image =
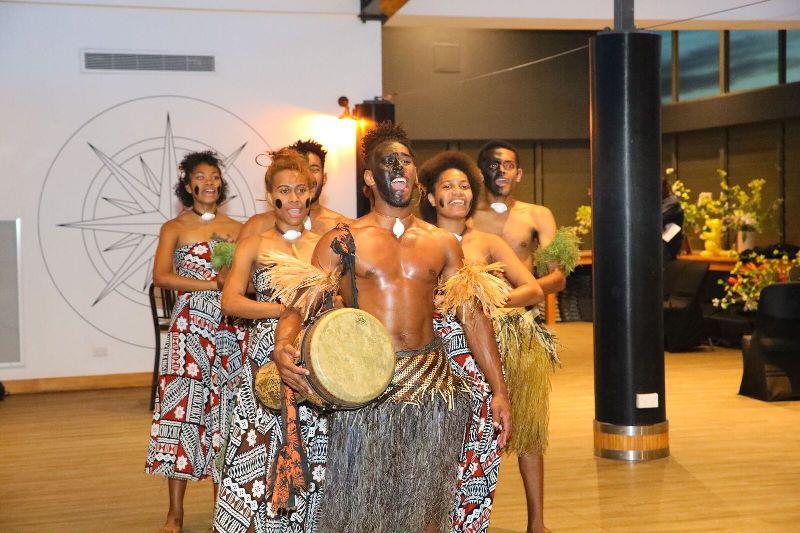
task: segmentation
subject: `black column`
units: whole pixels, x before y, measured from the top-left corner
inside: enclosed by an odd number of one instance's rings
[[[365,133],[378,124],[385,121],[394,122],[395,116],[395,111],[394,104],[385,100],[376,98],[375,100],[367,100],[361,103],[355,105],[354,115],[357,120],[356,136],[357,188],[356,192],[357,198],[357,216],[360,217],[367,214],[371,208],[369,200],[363,193],[363,173],[365,169],[361,147],[361,141]]]
[[[594,334],[595,366],[595,454],[605,457],[633,460],[651,459],[668,455],[667,439],[664,378],[662,289],[660,113],[660,36],[645,31],[600,32],[591,42],[591,123],[590,127],[592,162]],[[660,451],[653,454],[653,439]]]

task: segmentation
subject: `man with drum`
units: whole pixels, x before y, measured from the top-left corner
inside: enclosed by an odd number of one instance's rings
[[[324,495],[317,524],[320,531],[332,532],[393,531],[448,531],[458,464],[470,409],[465,384],[453,376],[441,341],[433,330],[434,296],[440,281],[454,278],[449,285],[456,286],[463,271],[463,254],[454,236],[413,216],[410,203],[417,176],[409,140],[402,128],[385,122],[367,134],[362,142],[365,160],[364,180],[374,196],[372,211],[349,226],[341,225],[323,236],[316,248],[311,262],[325,272],[342,271],[338,292],[348,307],[358,307],[376,317],[387,330],[396,351],[394,381],[378,401],[358,410],[333,411]],[[511,426],[509,402],[491,322],[473,300],[464,298],[461,315],[470,348],[494,393],[492,408],[495,422],[503,427],[499,445],[504,445]],[[284,383],[306,397],[313,394],[306,378],[308,369],[294,364],[300,354],[292,345],[301,330],[302,312],[289,306],[279,320],[274,358]]]

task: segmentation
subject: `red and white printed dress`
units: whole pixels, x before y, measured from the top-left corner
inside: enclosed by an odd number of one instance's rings
[[[457,320],[443,316],[437,313],[434,317],[434,330],[442,338],[454,374],[465,378],[470,386],[472,401],[472,412],[460,461],[454,505],[451,514],[451,533],[476,533],[488,531],[491,511],[500,465],[500,453],[497,446],[499,434],[494,428],[490,406],[492,398],[491,390],[470,351],[463,329]]]
[[[209,290],[178,293],[160,363],[159,378],[145,472],[178,479],[199,480],[211,475],[216,483],[220,475],[215,467],[215,460],[221,444],[219,403],[220,399],[220,362],[216,356],[215,339],[222,316],[220,291]],[[216,242],[210,241],[181,246],[174,251],[173,262],[176,274],[198,280],[214,280],[218,276],[211,263],[211,251]]]

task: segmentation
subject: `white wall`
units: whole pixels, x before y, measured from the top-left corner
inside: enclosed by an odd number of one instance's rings
[[[229,2],[220,10],[216,1],[172,2],[113,2],[73,5],[58,2],[0,3],[0,125],[0,219],[22,219],[22,365],[0,368],[0,380],[149,371],[152,367],[153,332],[143,287],[147,279],[154,230],[160,223],[158,212],[140,213],[134,202],[159,201],[158,186],[165,149],[167,113],[177,158],[185,151],[209,145],[227,156],[244,144],[227,176],[237,196],[227,207],[230,213],[244,217],[264,209],[263,171],[254,161],[258,152],[315,136],[329,148],[327,204],[347,214],[355,215],[354,125],[338,119],[337,97],[346,94],[353,103],[381,94],[380,24],[359,21],[357,0]],[[83,72],[83,50],[207,54],[216,56],[215,73]],[[117,180],[89,143],[123,168],[123,180]],[[148,179],[139,157],[154,173]],[[166,168],[173,169],[177,162],[167,159]]]

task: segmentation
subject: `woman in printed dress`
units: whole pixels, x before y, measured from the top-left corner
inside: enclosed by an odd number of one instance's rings
[[[321,483],[324,477],[327,446],[327,421],[304,403],[298,407],[299,427],[312,478],[307,491],[300,495],[296,510],[288,515],[276,515],[269,502],[276,454],[282,443],[281,415],[262,406],[255,394],[253,384],[258,369],[270,359],[274,346],[274,331],[283,306],[274,299],[268,285],[269,270],[262,261],[263,255],[271,251],[283,252],[308,262],[319,239],[318,235],[304,229],[304,222],[309,213],[311,172],[304,157],[293,149],[284,149],[272,154],[272,160],[265,177],[268,199],[275,213],[275,226],[260,234],[244,238],[237,244],[232,267],[224,288],[222,302],[224,313],[257,321],[249,332],[247,357],[234,407],[222,468],[222,478],[214,518],[214,530],[227,533],[260,532],[309,532],[313,530]],[[246,297],[245,292],[251,279],[257,296],[255,301]]]
[[[199,480],[213,475],[215,493],[219,477],[214,468],[215,459],[221,442],[219,412],[219,362],[215,355],[215,335],[221,319],[220,294],[211,260],[212,247],[221,240],[234,241],[238,235],[242,224],[217,211],[226,194],[226,183],[223,179],[220,160],[212,151],[188,153],[180,163],[180,179],[174,191],[186,209],[162,226],[154,261],[153,280],[155,286],[178,292],[160,364],[160,372],[145,472],[168,477],[169,510],[162,532],[180,531],[183,520],[183,501],[188,480]]]
[[[466,263],[485,265],[497,262],[503,263],[503,277],[513,286],[504,305],[509,309],[536,305],[544,300],[543,291],[532,274],[518,259],[509,245],[498,236],[471,229],[466,222],[474,211],[473,191],[479,191],[482,179],[480,171],[467,155],[459,152],[449,151],[437,155],[422,166],[419,171],[420,183],[427,193],[420,203],[420,213],[425,220],[450,231],[461,244]],[[454,532],[483,532],[488,528],[491,508],[500,464],[497,436],[493,428],[489,406],[491,392],[472,357],[460,326],[456,321],[441,317],[436,320],[436,329],[445,339],[452,365],[455,371],[469,378],[473,392],[473,415],[463,454],[454,509],[452,515]],[[515,451],[515,436],[524,429],[527,420],[517,420],[511,378],[502,343],[501,348],[512,405],[513,429],[508,448]]]

